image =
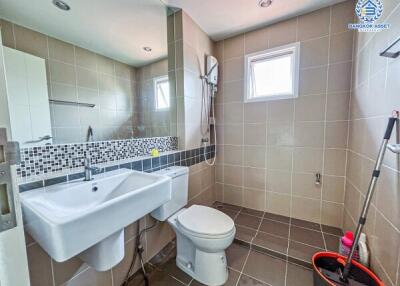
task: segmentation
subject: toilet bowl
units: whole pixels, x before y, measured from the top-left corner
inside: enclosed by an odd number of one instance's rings
[[[171,200],[167,203],[151,213],[153,217],[161,221],[167,220],[174,230],[176,234],[177,244],[177,250],[176,265],[183,271],[198,281],[206,285],[213,286],[222,285],[228,280],[228,270],[225,249],[229,247],[233,241],[236,231],[233,220],[228,216],[220,211],[207,206],[193,205],[187,208],[183,208],[187,204],[188,184],[188,169],[184,167],[172,167],[158,172],[172,177],[171,188]]]

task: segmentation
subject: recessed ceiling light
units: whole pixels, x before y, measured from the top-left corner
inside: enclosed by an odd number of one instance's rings
[[[143,50],[147,52],[151,52],[152,50],[152,48],[150,47],[143,47]]]
[[[264,8],[268,7],[272,4],[273,0],[260,0],[259,2],[259,6],[263,8]]]
[[[69,11],[71,9],[69,5],[63,1],[61,0],[53,0],[52,3],[58,8],[65,11]]]

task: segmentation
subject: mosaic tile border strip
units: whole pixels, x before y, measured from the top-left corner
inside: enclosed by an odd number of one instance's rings
[[[156,148],[161,152],[176,150],[178,146],[178,137],[166,136],[168,137],[139,138],[135,139],[119,140],[92,142],[87,143],[67,144],[51,145],[28,148],[21,149],[21,162],[17,167],[17,178],[27,178],[35,176],[46,176],[52,173],[59,173],[83,166],[85,157],[91,157],[91,164],[98,164],[107,163],[134,158],[141,156],[149,155],[152,149]]]
[[[105,167],[101,167],[98,172],[93,175],[101,173],[108,172],[123,168],[146,172],[154,172],[172,166],[191,166],[197,164],[215,157],[215,145],[205,147],[205,157],[204,154],[204,147],[181,151],[172,151],[167,154],[162,154],[158,157],[148,157],[124,162],[116,165],[111,164]],[[19,184],[19,191],[23,192],[39,188],[71,181],[84,178],[83,166],[82,171],[52,178],[34,181],[32,182]]]

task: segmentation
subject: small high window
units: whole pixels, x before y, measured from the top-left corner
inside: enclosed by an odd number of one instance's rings
[[[165,110],[169,108],[170,106],[170,96],[169,83],[168,76],[163,76],[154,79],[155,100],[155,106],[156,110]]]
[[[298,97],[299,57],[300,44],[298,43],[291,44],[251,54],[245,56],[245,102],[262,101],[270,100],[294,98]]]

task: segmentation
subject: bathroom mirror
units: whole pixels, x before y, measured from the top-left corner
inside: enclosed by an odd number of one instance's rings
[[[175,63],[168,63],[168,41],[174,40],[167,37],[167,22],[168,8],[159,0],[80,1],[76,0],[20,0],[14,1],[0,0],[0,21],[6,72],[12,135],[24,147],[29,147],[50,144],[71,143],[145,137],[176,136],[176,106],[174,74],[167,68]]]

